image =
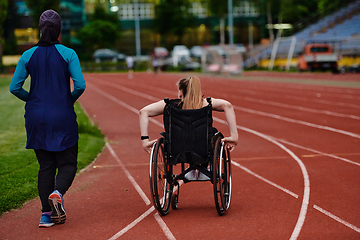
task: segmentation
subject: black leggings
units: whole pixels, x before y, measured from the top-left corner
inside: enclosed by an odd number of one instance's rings
[[[40,198],[42,205],[42,212],[47,212],[52,210],[48,202],[48,197],[54,190],[58,190],[63,196],[71,185],[75,177],[77,169],[77,164],[78,144],[76,143],[75,145],[62,151],[58,151],[56,152],[39,149],[34,150],[37,158],[40,165],[38,176],[38,189]],[[56,183],[55,180],[55,174],[56,175]],[[56,171],[58,171],[57,176]]]

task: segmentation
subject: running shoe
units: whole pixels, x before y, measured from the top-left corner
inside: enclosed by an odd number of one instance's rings
[[[42,213],[39,225],[39,227],[43,228],[47,228],[52,227],[55,223],[52,222],[51,218],[51,214],[46,213]]]
[[[206,175],[201,172],[199,172],[199,174],[197,178],[197,180],[203,181],[207,181],[211,179]]]
[[[66,213],[64,207],[64,203],[63,198],[61,194],[58,190],[56,190],[49,196],[48,200],[51,207],[52,211],[51,219],[53,223],[60,224],[64,223],[66,219]]]
[[[200,171],[199,170],[198,178],[197,179],[201,181],[206,181],[210,180],[210,177],[209,177]],[[210,174],[210,166],[208,166],[207,169]]]
[[[197,174],[196,170],[190,170],[189,172],[185,174],[185,178],[190,181],[198,180],[197,179]]]

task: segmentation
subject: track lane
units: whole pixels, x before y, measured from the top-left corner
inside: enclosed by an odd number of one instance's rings
[[[171,231],[179,239],[193,238],[195,232],[197,236],[208,235],[218,238],[217,232],[223,233],[221,237],[251,239],[288,239],[294,229],[301,204],[303,186],[300,170],[288,156],[267,142],[242,131],[239,145],[232,155],[235,160],[249,169],[271,181],[277,183],[299,196],[300,200],[240,169],[233,167],[234,174],[233,180],[241,183],[233,188],[233,197],[230,210],[224,218],[217,218],[211,191],[211,184],[187,184],[182,187],[179,211],[171,211],[169,215],[163,218]],[[79,212],[68,221],[65,228],[49,229],[46,234],[56,234],[71,230],[75,239],[86,236],[90,239],[100,239],[124,228],[148,209],[119,168],[113,158],[104,162],[103,156],[111,154],[105,150],[99,162],[99,168],[89,168],[90,176],[85,174],[77,177],[73,187],[78,191],[67,194],[69,213]],[[356,214],[357,210],[348,198],[357,194],[351,188],[358,188],[351,182],[359,177],[350,175],[337,181],[330,182],[335,186],[327,186],[325,181],[331,181],[332,177],[344,174],[337,170],[354,164],[344,162],[330,157],[319,161],[319,157],[305,157],[314,153],[307,149],[300,149],[282,142],[303,160],[309,171],[312,188],[307,216],[298,239],[320,238],[337,239],[342,236],[348,239],[355,239],[359,236],[357,232],[316,209],[315,205],[355,227],[360,227],[358,218]],[[99,100],[89,87],[86,92],[87,98],[80,99],[82,103],[86,102],[89,114],[107,134],[108,140],[120,159],[127,159],[123,163],[148,197],[148,180],[142,176],[148,172],[147,154],[140,151],[141,147],[138,137],[138,119],[123,109],[119,109],[118,104]],[[329,153],[337,153],[331,150],[353,150],[355,145],[349,144],[345,147],[336,143],[342,142],[347,143],[347,138],[330,140],[331,135],[325,137],[328,146],[322,144],[317,140],[321,138],[322,132],[315,133],[311,139],[306,139],[303,127],[291,130],[291,125],[287,124],[287,132],[276,133],[283,128],[284,122],[272,132],[263,127],[265,122],[272,126],[278,125],[279,121],[266,119],[245,113],[237,113],[238,124],[250,127],[281,139],[291,140],[292,142]],[[115,82],[127,87],[137,84],[142,93],[161,98],[168,96],[176,97],[175,83],[181,75],[171,74],[156,79],[145,74],[135,74],[140,79],[134,78],[130,84],[125,74],[109,75],[94,74],[98,80]],[[163,239],[168,239],[151,213],[121,238],[130,239],[153,236]],[[101,87],[132,107],[138,109],[153,101],[122,91],[115,91],[110,87],[105,88]],[[209,85],[221,81],[234,89],[238,87],[236,80],[209,80]],[[322,171],[332,166],[335,160],[338,164],[333,171],[336,175]],[[42,236],[42,232],[35,229],[26,236],[38,236]],[[160,127],[149,131],[151,136],[159,136]],[[92,223],[94,214],[99,212],[103,213],[96,223]],[[79,229],[77,222],[82,222],[92,229]],[[118,197],[110,204],[102,205],[109,201],[111,194]],[[38,208],[29,220],[36,223]],[[203,94],[215,93],[217,89],[208,88]],[[155,92],[150,87],[161,86],[161,91]],[[104,195],[110,189],[119,189],[119,191]],[[226,126],[218,126],[221,131],[228,132]],[[103,196],[94,202],[93,197],[99,194]],[[301,131],[300,139],[292,133]],[[352,167],[348,167],[350,172],[358,173]],[[101,212],[108,208],[115,210],[110,212]],[[341,191],[343,185],[352,187]],[[339,197],[344,191],[347,199]],[[88,180],[80,184],[82,176]],[[140,83],[146,84],[147,88],[141,88]],[[328,178],[322,179],[323,174],[329,174]],[[105,176],[112,177],[103,183]],[[100,112],[106,112],[105,116],[100,117]],[[358,161],[358,157],[354,155],[352,160]],[[314,196],[314,183],[317,189]],[[128,210],[129,202],[133,208]],[[83,201],[76,201],[80,196]],[[19,229],[14,224],[12,229]],[[28,222],[30,217],[24,217]],[[268,221],[275,217],[275,221]],[[185,218],[185,222],[178,221]],[[190,229],[185,233],[183,229]],[[156,119],[161,122],[161,118]],[[325,196],[330,193],[330,197]],[[195,227],[195,231],[191,231]]]
[[[320,142],[315,140],[313,140],[311,136],[317,136],[316,132],[312,131],[315,129],[311,129],[304,128],[302,130],[298,130],[301,134],[301,136],[306,136],[307,139],[302,142],[308,142],[308,140],[312,140],[309,142]],[[247,124],[243,122],[244,119],[250,119],[251,123],[255,123],[254,118],[251,114],[247,118],[247,114],[241,113],[241,118],[238,120],[243,121],[240,123],[243,125],[247,126]],[[159,94],[156,95],[159,96],[159,100],[163,95],[163,94],[170,93],[172,91],[163,89],[163,83],[161,89],[157,88],[159,93]],[[265,127],[268,126],[277,126],[276,121],[267,120],[262,124],[261,125]],[[334,145],[333,140],[332,142],[333,137],[327,137],[324,139],[328,139],[331,141],[326,145]],[[152,92],[156,90],[157,89],[146,84],[146,89],[147,87],[149,91],[153,91]],[[275,130],[283,128],[285,129],[287,127],[282,124],[280,128],[275,128]],[[290,129],[283,132],[289,132],[292,127],[293,129],[293,124],[290,124],[289,127]],[[168,84],[171,88],[174,88],[175,83],[170,83],[170,85]],[[347,123],[342,125],[348,126],[346,125],[353,126],[354,126],[354,124],[349,124],[349,120]],[[306,129],[310,133],[306,134],[305,135],[304,129]],[[311,121],[311,116],[314,116],[310,114],[311,115],[306,118],[310,120],[308,121]],[[339,121],[338,117],[335,117],[333,121]],[[326,126],[319,126],[322,128],[327,128],[328,126],[324,125]],[[342,129],[336,129],[335,127],[336,132],[338,130],[342,131]],[[355,145],[358,143],[356,142],[352,144],[349,145]],[[359,124],[355,125],[359,129]],[[260,128],[263,129],[261,130],[266,132],[264,128]],[[240,101],[231,101],[235,103]],[[229,97],[232,96],[229,93]],[[342,124],[341,120],[339,124]],[[352,135],[354,134],[352,133],[348,133]],[[333,136],[330,133],[329,136]],[[355,122],[359,122],[357,121],[352,121]],[[137,85],[140,87],[138,83]],[[308,124],[312,124],[311,122]],[[281,131],[277,131],[280,132],[281,134]],[[288,136],[291,137],[292,135]],[[135,85],[135,84],[136,83],[132,84]],[[338,152],[341,153],[341,151]]]
[[[300,217],[293,233],[292,238],[296,238],[301,230],[301,227],[305,219],[307,209],[309,194],[309,190],[308,177],[306,171],[304,167],[302,167],[305,175],[304,182],[305,180],[305,191],[304,195],[303,206],[301,212]],[[266,139],[269,141],[271,141],[282,148],[287,151],[282,145],[270,139]],[[294,155],[291,156],[299,162],[302,162]],[[222,122],[224,124],[226,124],[227,123],[223,121],[215,118],[215,120]],[[125,91],[127,90],[123,88],[122,88],[117,88]],[[142,95],[140,94],[136,94],[137,96]],[[130,91],[133,93],[134,93],[134,91]],[[267,138],[267,137],[262,136],[262,137]],[[147,98],[149,97],[144,96]],[[287,152],[290,153],[291,155],[291,152]]]

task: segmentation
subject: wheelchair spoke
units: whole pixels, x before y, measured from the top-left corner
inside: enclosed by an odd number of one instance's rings
[[[215,203],[217,211],[220,216],[224,214],[225,210],[229,209],[231,194],[231,181],[230,164],[229,151],[224,148],[224,144],[221,141],[222,136],[219,136],[215,141],[214,148],[213,171],[213,175],[214,193]]]
[[[154,146],[155,149],[153,149],[151,159],[152,159],[151,164],[150,170],[152,171],[150,175],[150,188],[152,192],[153,200],[154,205],[157,209],[162,215],[166,215],[169,211],[171,196],[171,185],[168,180],[167,168],[166,159],[164,153],[164,139],[160,138]]]

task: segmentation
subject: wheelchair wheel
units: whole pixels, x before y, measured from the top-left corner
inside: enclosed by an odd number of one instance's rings
[[[212,165],[212,172],[213,176],[212,181],[213,181],[214,197],[216,208],[219,215],[222,216],[227,209],[228,209],[230,205],[231,195],[231,161],[228,149],[225,149],[225,144],[221,142],[221,136],[217,136],[214,146],[214,153]]]
[[[179,184],[177,184],[177,188],[176,192],[178,193],[173,193],[171,199],[171,205],[172,209],[176,210],[178,207],[179,200],[178,202],[179,194],[180,187]]]
[[[172,198],[171,203],[172,209],[176,210],[178,207],[178,194],[174,194],[173,196],[172,194]]]
[[[153,201],[154,205],[161,215],[166,215],[169,211],[171,199],[172,191],[172,187],[170,179],[171,179],[171,173],[168,172],[168,166],[166,160],[166,156],[164,152],[164,138],[160,138],[154,145],[151,153],[150,164],[150,187]]]

